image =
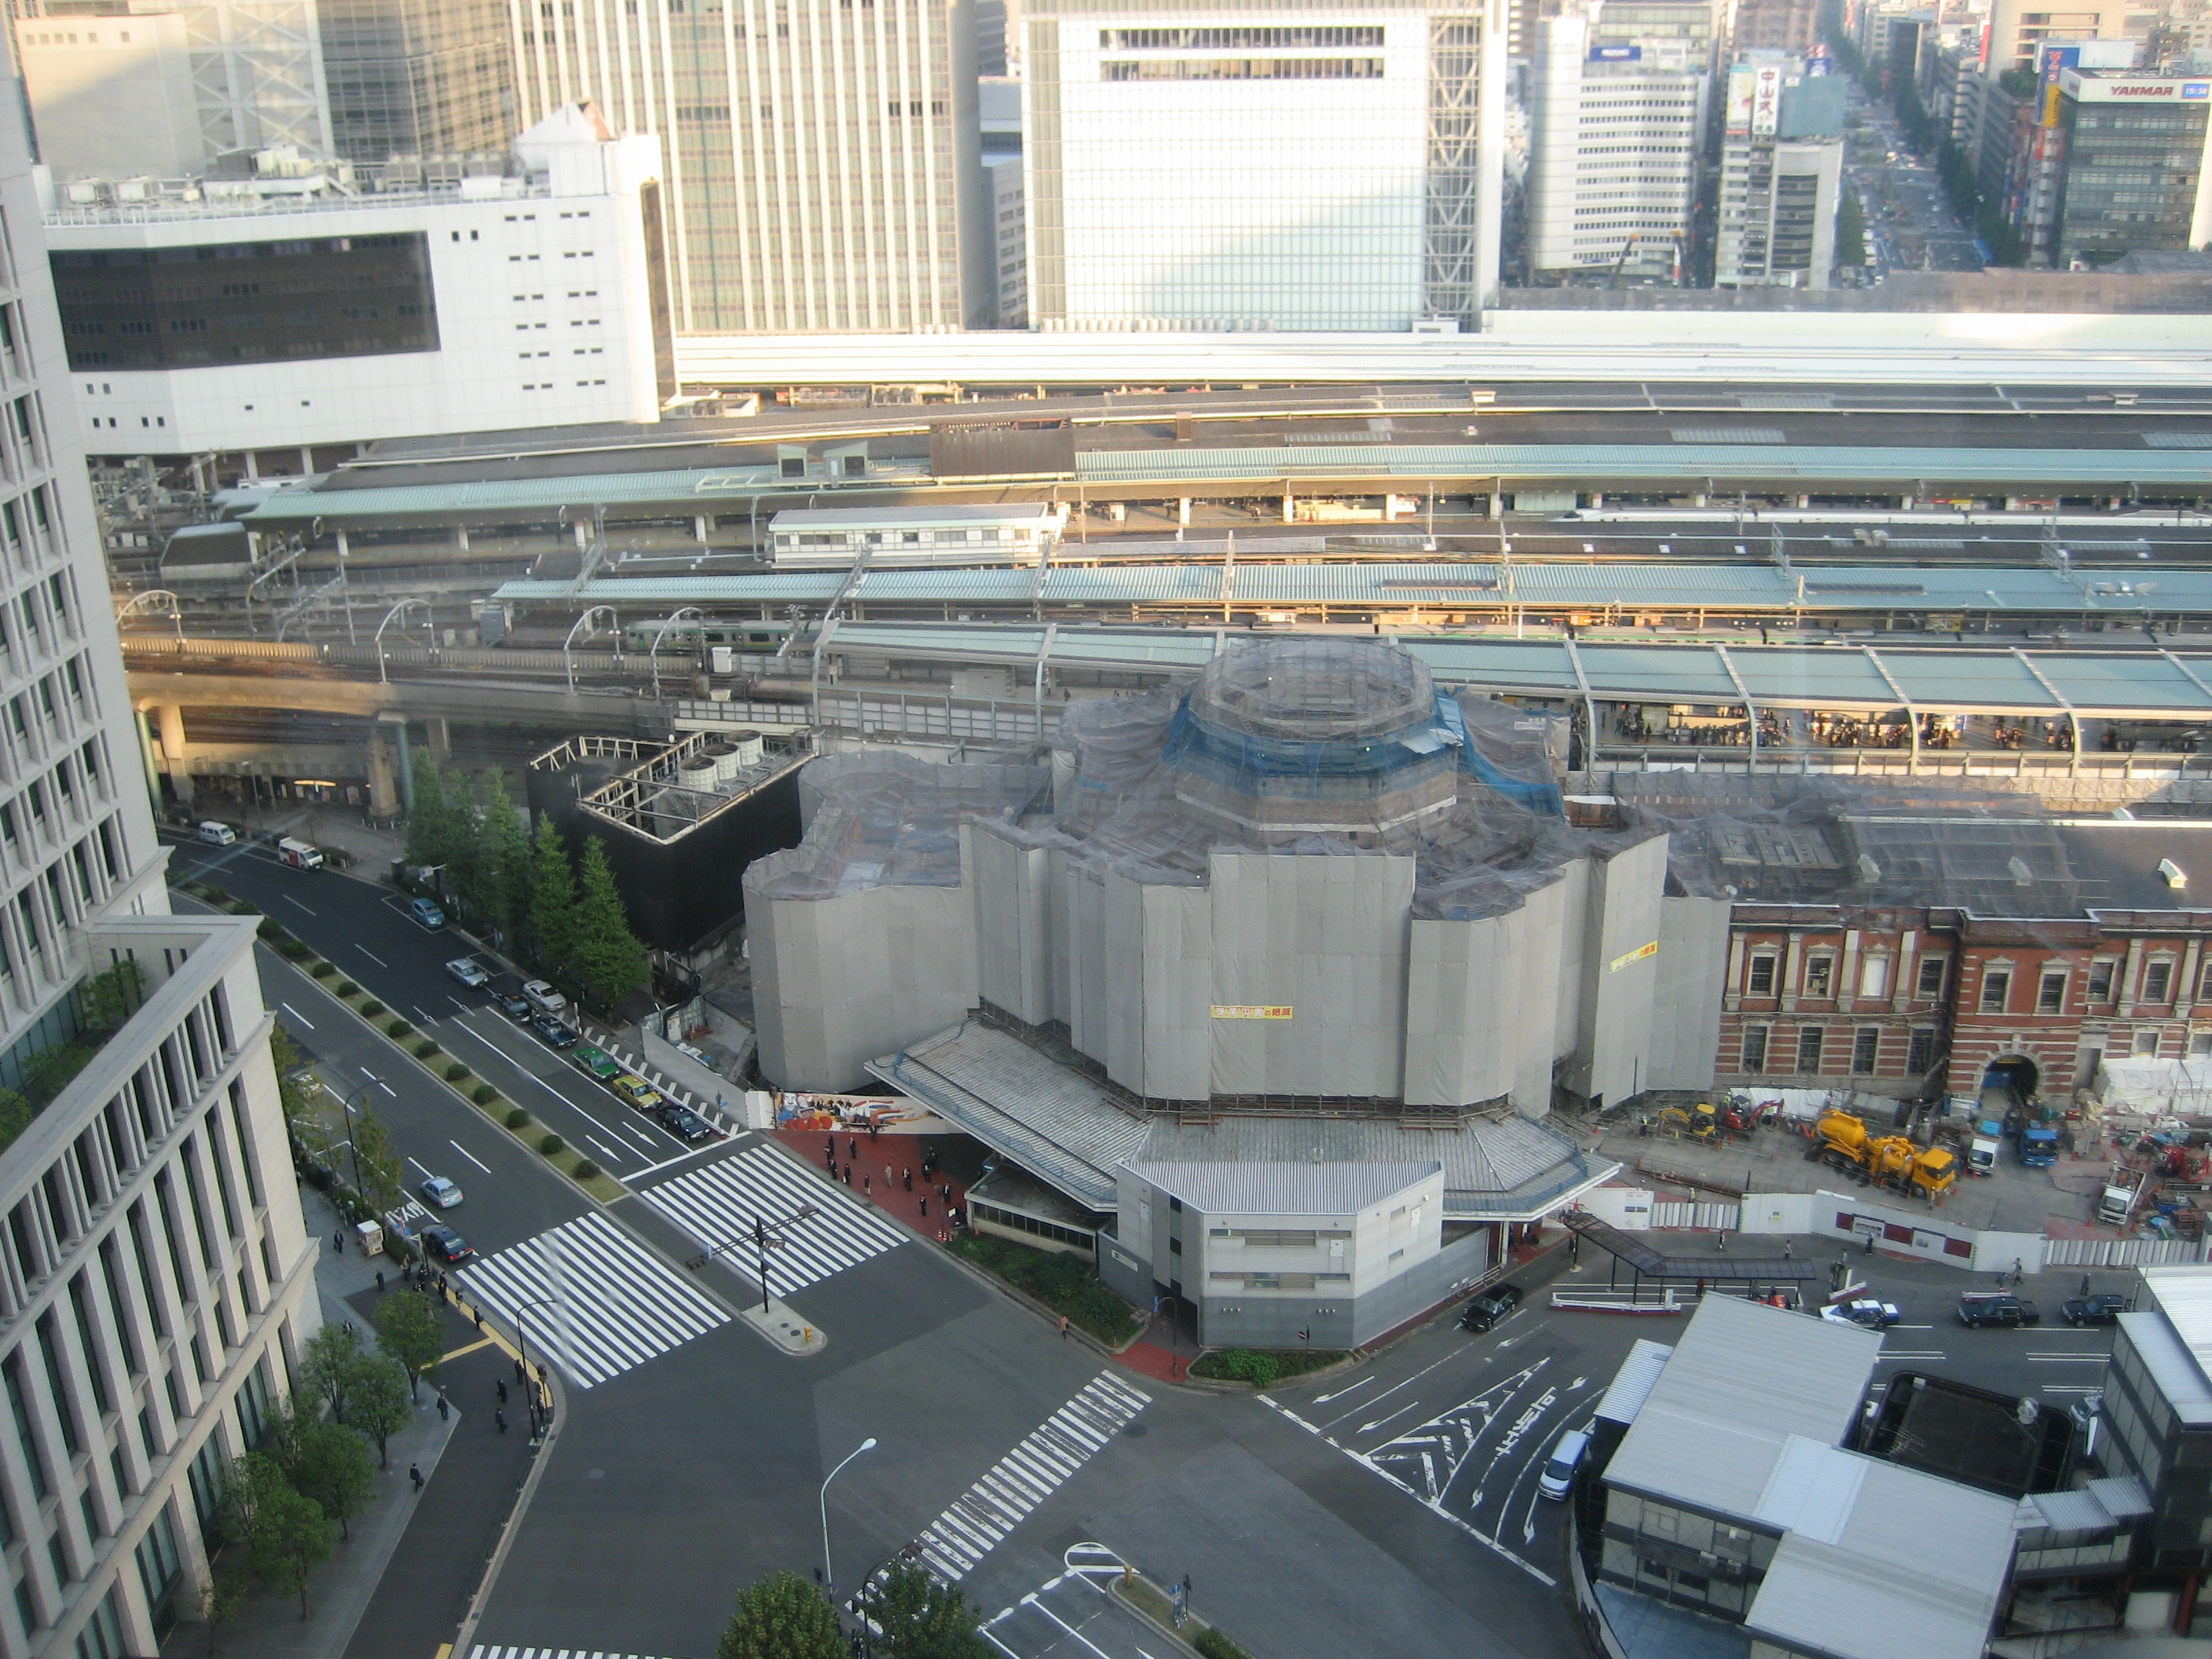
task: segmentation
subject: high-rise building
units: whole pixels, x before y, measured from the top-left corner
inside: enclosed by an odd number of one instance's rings
[[[1820,9],[1815,0],[1740,0],[1735,9],[1729,43],[1731,52],[1774,50],[1802,55],[1808,52],[1819,40],[1818,15]]]
[[[2010,69],[2033,70],[2037,43],[2045,40],[2075,41],[2095,39],[2123,39],[2130,35],[2130,13],[2139,9],[2136,0],[2068,0],[2065,10],[2045,10],[2044,0],[1992,0],[1985,72],[1993,79]]]
[[[505,0],[318,0],[335,155],[346,160],[378,164],[395,155],[443,156],[504,151],[516,130],[514,45]]]
[[[1532,281],[1593,268],[1678,281],[1687,255],[1696,201],[1711,80],[1703,51],[1682,39],[1614,44],[1594,44],[1587,18],[1568,15],[1540,25],[1527,191],[1528,263]]]
[[[17,56],[26,94],[34,110],[42,155],[64,178],[84,175],[174,179],[203,171],[208,159],[202,131],[200,105],[182,15],[173,11],[125,16],[27,19],[16,27]],[[129,110],[131,119],[117,119],[118,110]]]
[[[1496,283],[1504,143],[1504,52],[1481,49],[1504,39],[1504,1],[1355,0],[1309,11],[1255,0],[1188,8],[1145,0],[1035,0],[1024,11],[1030,299],[1032,325],[1066,329],[1402,330],[1430,317],[1471,321]]]
[[[10,1407],[0,1435],[1,1653],[98,1659],[155,1653],[206,1570],[209,1533],[228,1462],[252,1445],[287,1385],[287,1358],[320,1324],[313,1285],[317,1245],[305,1236],[254,963],[252,918],[170,915],[80,447],[64,386],[63,338],[46,264],[26,133],[13,108],[0,114],[0,1381]]]
[[[1733,64],[1729,71],[1716,242],[1715,284],[1720,287],[1790,286],[1823,289],[1830,285],[1841,183],[1844,83],[1838,77],[1813,73],[1814,63],[1781,54],[1753,54]]]
[[[2057,132],[2063,138],[2063,163],[2052,210],[2057,229],[2050,247],[2050,262],[2059,268],[2106,264],[2129,252],[2200,248],[2212,237],[2212,202],[2206,198],[2208,118],[2212,118],[2212,78],[2119,70],[2064,69],[2058,73]]]
[[[998,308],[990,210],[977,146],[975,40],[969,0],[874,0],[874,3],[791,7],[763,0],[731,0],[727,9],[645,5],[626,11],[535,0],[507,0],[520,54],[519,119],[532,123],[565,102],[594,100],[616,128],[660,135],[671,288],[678,329],[698,332],[907,331],[991,326]]]

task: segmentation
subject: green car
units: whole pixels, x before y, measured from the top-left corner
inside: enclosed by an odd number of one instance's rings
[[[571,1057],[574,1064],[588,1075],[605,1085],[621,1073],[621,1067],[613,1060],[599,1049],[587,1044],[580,1044],[572,1051]]]

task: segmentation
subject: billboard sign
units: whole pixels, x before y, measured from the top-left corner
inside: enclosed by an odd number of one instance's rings
[[[1750,131],[1753,106],[1753,69],[1748,64],[1732,66],[1729,76],[1726,125],[1729,133],[1738,135],[1747,134]]]
[[[1634,44],[1617,45],[1593,45],[1589,51],[1589,62],[1639,62],[1642,55],[1641,46]]]
[[[2122,102],[2157,102],[2161,103],[2212,102],[2212,80],[2153,76],[2107,77],[2069,69],[2061,72],[2061,83],[2064,94],[2083,103]]]
[[[1779,118],[1779,100],[1783,84],[1783,70],[1779,64],[1763,64],[1755,66],[1753,77],[1750,129],[1752,134],[1771,136],[1777,132]]]

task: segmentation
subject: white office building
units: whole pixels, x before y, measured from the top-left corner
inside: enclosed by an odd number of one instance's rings
[[[791,6],[759,0],[702,5],[545,5],[543,0],[508,0],[519,58],[520,119],[531,122],[568,102],[594,100],[621,130],[659,134],[665,148],[665,235],[673,313],[679,331],[873,333],[990,327],[999,313],[990,211],[978,155],[976,44],[969,0],[867,0],[861,4]]]
[[[1428,318],[1473,322],[1496,282],[1504,140],[1503,51],[1483,52],[1483,39],[1504,40],[1503,4],[1352,3],[1291,11],[1267,5],[1167,6],[1140,0],[1043,0],[1024,8],[1030,313],[1033,325],[1064,330],[1403,331]]]
[[[253,961],[254,919],[170,917],[74,421],[63,391],[63,336],[43,262],[38,204],[20,118],[0,116],[0,698],[11,712],[0,726],[0,1082],[35,1110],[0,1152],[0,1379],[9,1408],[0,1446],[0,1656],[105,1659],[155,1652],[205,1571],[207,1524],[226,1461],[249,1448],[287,1385],[288,1359],[319,1322],[313,1287],[317,1248],[303,1233]],[[118,969],[134,963],[136,991],[118,998]]]
[[[1704,55],[1686,41],[1668,40],[1620,44],[1594,42],[1589,20],[1577,14],[1542,23],[1531,124],[1527,218],[1528,263],[1532,280],[1540,282],[1594,268],[1642,277],[1679,281],[1691,235],[1711,83]]]
[[[316,471],[380,438],[653,418],[674,386],[669,310],[658,252],[658,141],[612,134],[591,108],[568,106],[516,139],[513,172],[434,189],[356,194],[334,169],[312,168],[228,185],[205,180],[182,197],[127,185],[61,186],[45,220],[67,343],[71,390],[94,454],[241,454],[248,473]],[[220,293],[200,276],[209,258],[222,260]]]
[[[1753,53],[1740,58],[1729,70],[1716,246],[1715,283],[1720,287],[1792,286],[1824,289],[1831,284],[1842,174],[1844,88],[1841,79],[1810,73],[1804,60],[1780,53]]]

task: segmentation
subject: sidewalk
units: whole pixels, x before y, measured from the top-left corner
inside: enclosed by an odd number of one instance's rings
[[[942,1242],[946,1229],[945,1200],[937,1188],[949,1186],[952,1206],[965,1206],[968,1183],[943,1167],[931,1181],[921,1174],[924,1156],[934,1142],[952,1137],[890,1133],[870,1137],[863,1132],[782,1129],[772,1132],[780,1141],[820,1171],[829,1172],[825,1150],[834,1139],[839,1177],[849,1164],[851,1171],[850,1190],[854,1196],[869,1200],[927,1241]],[[913,1172],[914,1190],[906,1191],[902,1177],[909,1170]]]
[[[404,849],[404,830],[371,827],[362,809],[340,804],[298,801],[255,804],[219,795],[210,795],[199,804],[198,816],[212,816],[243,825],[254,831],[289,836],[344,853],[354,861],[352,872],[373,881],[381,878]]]
[[[378,1469],[371,1498],[350,1522],[350,1540],[341,1538],[331,1559],[312,1575],[307,1591],[309,1617],[301,1619],[296,1601],[279,1595],[256,1595],[216,1637],[219,1659],[339,1659],[346,1651],[418,1510],[436,1506],[442,1495],[435,1480],[418,1498],[407,1476],[410,1463],[421,1466],[427,1478],[437,1469],[459,1420],[441,1422],[429,1389],[413,1420],[390,1438],[388,1467]],[[368,1334],[371,1328],[351,1297],[374,1298],[374,1278],[377,1262],[349,1247],[342,1255],[331,1251],[329,1241],[339,1220],[320,1194],[303,1188],[301,1196],[307,1224],[324,1242],[317,1279],[325,1322],[352,1319]],[[179,1622],[161,1650],[166,1659],[198,1659],[208,1650],[205,1625],[194,1619]]]

